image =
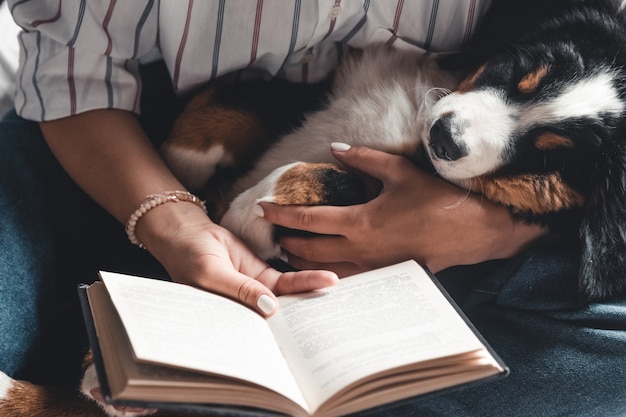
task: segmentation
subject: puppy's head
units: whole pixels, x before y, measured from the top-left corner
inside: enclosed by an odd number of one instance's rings
[[[553,228],[573,228],[580,233],[583,255],[581,269],[581,290],[586,299],[597,299],[626,291],[626,220],[626,110],[624,69],[614,63],[615,57],[593,51],[592,44],[580,45],[569,40],[549,42],[537,42],[518,47],[511,47],[489,58],[464,80],[457,91],[443,98],[435,104],[430,115],[430,136],[425,143],[433,166],[442,177],[461,186],[484,194],[487,198],[510,207],[512,211],[527,219],[544,223]]]

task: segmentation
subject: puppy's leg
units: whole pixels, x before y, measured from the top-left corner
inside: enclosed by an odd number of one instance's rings
[[[276,230],[272,224],[256,214],[255,207],[258,202],[267,201],[282,205],[333,205],[342,206],[362,203],[370,199],[379,191],[378,184],[371,184],[359,175],[344,170],[331,163],[314,163],[296,162],[276,169],[255,186],[242,193],[234,199],[221,221],[222,225],[243,239],[256,254],[263,259],[281,258],[281,249],[277,242]],[[290,233],[281,228],[281,233]]]
[[[201,189],[214,174],[219,167],[242,167],[250,161],[254,155],[260,153],[269,141],[265,128],[258,117],[252,112],[225,106],[215,97],[217,91],[212,86],[193,97],[176,121],[168,138],[160,150],[164,160],[173,172],[186,187],[195,190]]]
[[[79,392],[69,389],[54,388],[41,386],[24,381],[15,380],[0,372],[0,416],[10,417],[106,417],[105,413],[93,402],[81,396]]]
[[[84,400],[99,408],[102,414],[111,417],[135,417],[146,416],[155,414],[158,410],[150,409],[146,409],[130,407],[113,406],[105,402],[101,392],[96,369],[93,360],[92,352],[90,351],[85,357],[83,365],[85,369],[81,383],[80,391],[84,396]]]
[[[251,168],[260,155],[279,138],[301,125],[304,114],[325,107],[325,95],[330,86],[330,79],[314,84],[291,83],[284,80],[230,82],[220,79],[210,83],[190,100],[182,113],[177,119],[167,140],[161,148],[163,158],[177,177],[188,187],[195,190],[202,188],[215,173],[223,168],[227,170],[226,176],[232,178]]]
[[[84,397],[82,397],[83,402],[89,402],[92,407],[94,407],[99,414],[95,414],[92,416],[111,417],[139,417],[143,416],[162,417],[201,417],[202,415],[195,413],[149,409],[145,409],[134,407],[113,406],[105,402],[102,396],[96,370],[91,352],[89,352],[84,360],[85,371],[81,383],[80,391]],[[74,416],[74,414],[53,414],[58,417],[63,416]],[[76,414],[85,417],[91,417],[91,414]],[[46,415],[41,417],[48,417]]]

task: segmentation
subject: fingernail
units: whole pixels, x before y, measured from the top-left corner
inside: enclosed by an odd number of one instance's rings
[[[349,144],[341,142],[332,142],[331,145],[330,144],[332,150],[339,152],[343,152],[348,151],[351,147]]]
[[[253,212],[256,216],[260,217],[264,217],[264,211],[263,207],[258,204],[254,204],[256,205],[253,208]]]
[[[266,294],[262,294],[257,300],[257,307],[266,315],[268,315],[273,312],[276,306],[276,303],[273,298]]]

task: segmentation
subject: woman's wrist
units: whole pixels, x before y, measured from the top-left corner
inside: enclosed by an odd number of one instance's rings
[[[507,257],[511,257],[521,252],[528,246],[540,239],[548,236],[549,230],[546,228],[537,224],[527,223],[521,220],[513,219],[512,232],[509,239],[503,236],[504,243],[510,243],[508,248],[509,253]],[[503,245],[505,251],[507,248]]]
[[[452,266],[475,264],[490,260],[510,258],[518,254],[535,241],[547,235],[548,231],[540,225],[527,223],[514,217],[506,207],[494,204],[483,199],[479,196],[471,196],[460,206],[456,208],[457,212],[448,212],[445,216],[455,216],[456,220],[449,220],[453,225],[452,235],[446,236],[439,235],[439,244],[433,245],[433,249],[424,261],[434,273]]]
[[[170,203],[192,203],[199,207],[207,214],[207,210],[204,201],[187,191],[175,190],[173,191],[167,191],[157,194],[152,194],[146,197],[133,213],[130,215],[125,227],[129,240],[134,244],[143,248],[146,248],[139,240],[136,235],[136,228],[137,224],[141,218],[150,211],[163,204]]]
[[[138,241],[151,252],[156,255],[163,247],[171,244],[179,233],[189,227],[211,223],[211,220],[201,206],[188,202],[175,202],[177,203],[162,204],[157,206],[142,216],[135,226],[135,235]]]

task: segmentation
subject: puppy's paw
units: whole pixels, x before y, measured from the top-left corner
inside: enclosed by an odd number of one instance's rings
[[[157,410],[115,405],[107,404],[104,399],[101,392],[94,363],[87,366],[81,382],[81,393],[87,398],[97,403],[100,408],[110,417],[135,417],[146,416],[154,414]]]
[[[282,253],[276,238],[278,230],[281,235],[294,234],[306,235],[309,233],[276,227],[257,214],[255,207],[260,201],[271,202],[281,205],[328,205],[343,206],[364,203],[377,194],[380,188],[377,183],[367,181],[362,177],[354,173],[345,171],[330,163],[314,163],[296,162],[276,169],[255,186],[245,191],[235,198],[222,219],[221,224],[244,240],[255,253],[263,259],[281,258]]]

